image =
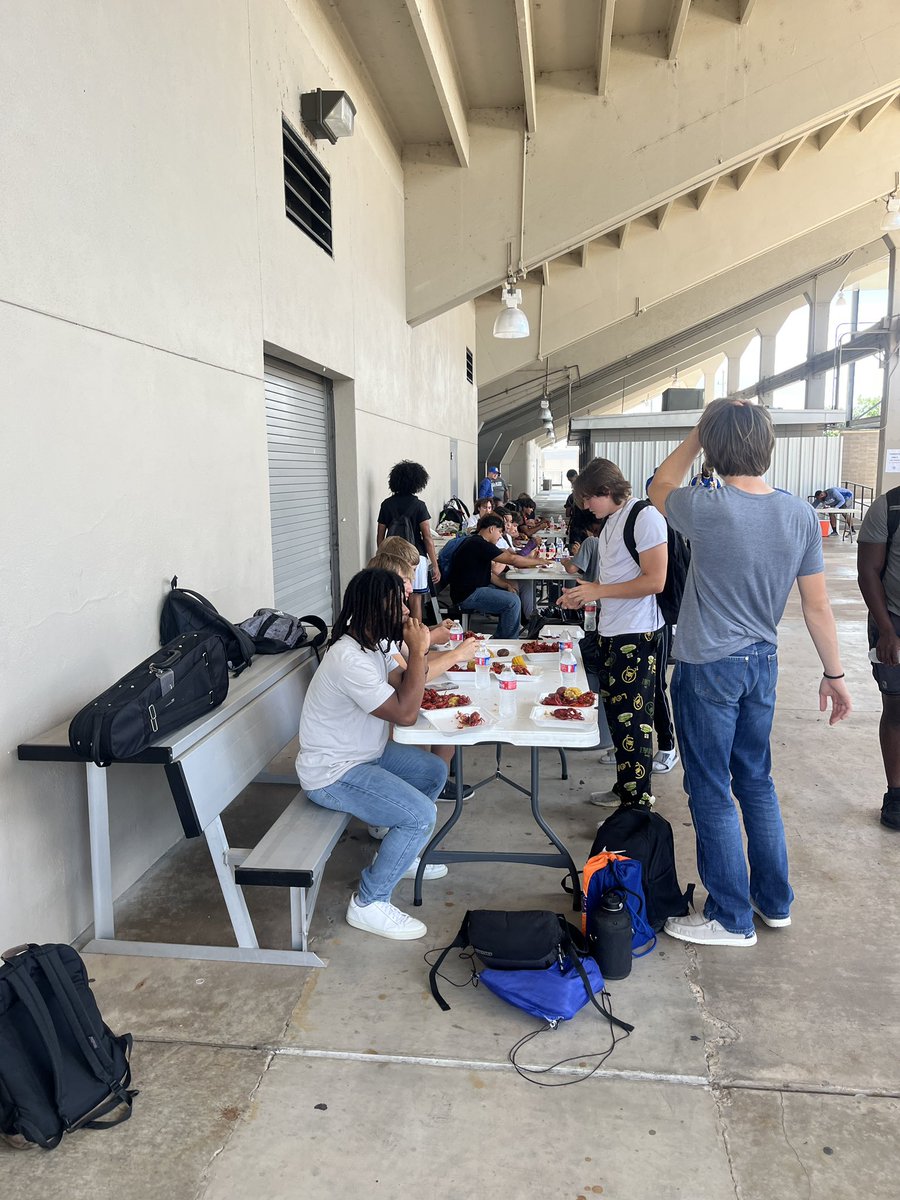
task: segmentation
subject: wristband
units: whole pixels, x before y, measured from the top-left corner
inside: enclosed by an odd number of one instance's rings
[[[845,678],[845,672],[837,675],[830,675],[823,672],[823,678],[830,680],[836,680]]]

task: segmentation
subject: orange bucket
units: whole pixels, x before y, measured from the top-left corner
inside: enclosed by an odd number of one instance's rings
[[[826,538],[830,535],[831,529],[829,520],[825,519],[820,519],[820,525],[822,537]]]

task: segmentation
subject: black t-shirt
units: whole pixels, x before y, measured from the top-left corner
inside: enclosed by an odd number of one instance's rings
[[[405,516],[409,518],[415,530],[415,545],[420,555],[426,555],[426,550],[420,527],[421,523],[430,520],[430,514],[425,504],[418,497],[411,495],[392,495],[382,502],[377,519],[377,523],[384,526],[389,530],[393,521],[400,517]]]
[[[491,585],[491,563],[502,553],[501,549],[476,533],[466,538],[456,551],[452,559],[450,574],[450,590],[453,603],[457,605],[466,599],[477,589]]]

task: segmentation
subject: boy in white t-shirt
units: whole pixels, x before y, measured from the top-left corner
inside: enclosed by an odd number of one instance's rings
[[[622,536],[632,508],[637,502],[619,468],[608,459],[594,458],[574,481],[575,501],[598,518],[607,518],[597,544],[599,566],[597,583],[584,582],[563,592],[559,605],[565,608],[579,608],[588,600],[602,601],[598,615],[600,690],[614,745],[617,777],[612,791],[591,794],[591,803],[607,806],[625,805],[647,807],[653,804],[651,790],[654,696],[661,632],[664,622],[655,597],[665,584],[668,556],[668,538],[665,520],[651,506],[640,510],[634,524],[634,539],[640,562],[636,564]]]
[[[391,894],[400,879],[414,877],[418,855],[432,833],[436,816],[435,801],[447,779],[447,765],[427,750],[390,741],[390,724],[413,725],[418,717],[426,679],[426,656],[430,642],[429,629],[413,618],[404,619],[404,590],[400,578],[391,571],[376,569],[360,571],[350,582],[325,655],[310,684],[299,721],[300,752],[297,758],[297,774],[310,800],[327,808],[350,813],[369,825],[389,828],[372,863],[362,871],[357,892],[351,896],[345,919],[353,927],[391,939],[410,940],[425,936],[426,925],[392,905]],[[409,655],[405,671],[395,666],[391,648],[405,641]],[[432,864],[425,868],[425,879],[439,878],[447,874],[446,865]]]

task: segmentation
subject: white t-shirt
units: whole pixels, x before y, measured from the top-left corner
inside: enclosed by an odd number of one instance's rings
[[[655,596],[651,595],[634,599],[620,599],[604,598],[600,604],[598,624],[599,635],[607,637],[655,631],[664,624]],[[630,510],[638,501],[634,497],[610,516],[599,536],[599,583],[613,584],[631,581],[640,574],[640,570],[624,541],[623,532]],[[654,507],[648,507],[639,511],[634,528],[635,547],[639,554],[668,541],[666,521]]]
[[[379,759],[387,745],[390,723],[370,714],[396,693],[387,678],[395,664],[389,652],[363,650],[351,636],[345,634],[328,650],[313,677],[304,700],[299,726],[300,750],[295,763],[301,786],[308,790],[327,786],[339,779],[352,767]]]

